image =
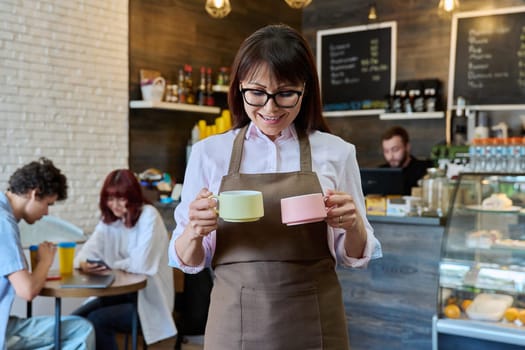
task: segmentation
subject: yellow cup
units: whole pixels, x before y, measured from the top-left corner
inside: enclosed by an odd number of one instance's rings
[[[73,273],[73,267],[75,251],[76,243],[74,242],[62,242],[58,244],[59,271],[61,275],[67,275]]]
[[[262,193],[258,191],[248,190],[236,190],[232,191],[221,192],[218,196],[213,194],[211,197],[218,201],[218,214],[224,221],[233,222],[251,222],[259,220],[260,218],[264,216],[264,206]]]
[[[30,257],[31,271],[34,271],[37,265],[38,261],[38,246],[36,245],[31,245],[29,248],[30,253]]]

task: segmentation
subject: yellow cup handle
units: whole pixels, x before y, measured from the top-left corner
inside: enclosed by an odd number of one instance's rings
[[[208,197],[210,199],[214,199],[216,201],[217,205],[213,208],[216,214],[219,215],[219,208],[218,210],[219,204],[219,199],[218,195],[213,194]]]

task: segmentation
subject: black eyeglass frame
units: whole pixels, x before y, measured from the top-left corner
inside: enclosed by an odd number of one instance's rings
[[[301,97],[304,92],[304,86],[302,91],[294,90],[283,90],[272,94],[265,91],[261,89],[247,88],[243,88],[241,84],[240,91],[242,95],[245,102],[249,105],[255,107],[262,107],[266,105],[271,98],[277,107],[282,108],[292,108],[296,107]],[[297,100],[294,105],[290,106],[283,106],[278,103],[275,97],[283,93],[293,93],[297,95]],[[245,96],[245,93],[251,91],[255,91],[260,93],[264,93],[266,96],[266,101],[262,104],[255,104],[248,102]]]

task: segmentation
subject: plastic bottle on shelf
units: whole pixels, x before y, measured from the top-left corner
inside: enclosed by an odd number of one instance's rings
[[[482,139],[474,138],[471,143],[469,147],[469,155],[470,159],[469,164],[470,171],[475,172],[482,172],[484,164],[483,159],[483,146]]]
[[[507,139],[506,155],[507,161],[506,160],[507,168],[507,172],[519,172],[519,145],[521,142],[521,137],[511,137]]]
[[[519,146],[519,167],[519,171],[517,171],[522,173],[525,172],[525,136],[521,138],[521,142]]]
[[[507,156],[508,148],[508,138],[496,138],[496,154],[497,160],[496,171],[502,173],[508,171],[508,154]]]

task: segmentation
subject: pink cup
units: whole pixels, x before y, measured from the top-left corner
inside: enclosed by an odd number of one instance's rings
[[[281,211],[282,223],[283,223],[289,226],[323,221],[326,216],[326,210],[322,193],[314,193],[310,194],[291,197],[281,199]]]

